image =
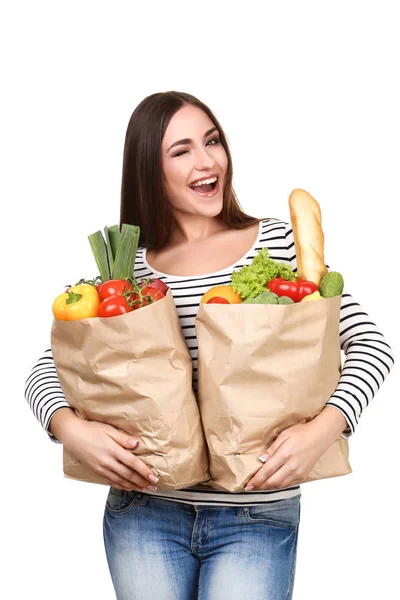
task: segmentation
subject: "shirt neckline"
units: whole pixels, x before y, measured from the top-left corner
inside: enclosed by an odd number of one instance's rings
[[[261,237],[262,233],[262,226],[263,220],[259,220],[259,226],[257,236],[255,241],[249,250],[239,260],[225,268],[215,272],[203,274],[193,275],[192,276],[188,275],[175,275],[162,272],[155,269],[147,262],[147,248],[143,248],[143,252],[142,256],[144,265],[146,266],[149,271],[157,275],[162,276],[167,278],[182,279],[186,279],[204,277],[210,277],[216,275],[225,273],[231,270],[238,264],[239,264],[246,259],[248,255],[252,253],[257,246]]]

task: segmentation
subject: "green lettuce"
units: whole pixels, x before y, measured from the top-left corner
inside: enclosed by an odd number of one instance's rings
[[[297,277],[290,266],[281,262],[277,262],[270,258],[267,248],[262,248],[252,261],[250,265],[243,266],[239,271],[234,271],[232,275],[232,286],[235,292],[244,300],[255,297],[264,292],[269,281],[277,277],[281,277],[287,280],[295,281]]]

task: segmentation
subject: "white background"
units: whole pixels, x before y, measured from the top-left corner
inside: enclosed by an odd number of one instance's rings
[[[50,347],[51,303],[66,284],[98,274],[86,236],[119,220],[119,199],[124,135],[132,111],[146,95],[172,89],[191,93],[210,106],[226,131],[233,156],[235,188],[244,209],[252,215],[289,218],[287,199],[293,187],[306,188],[320,203],[326,242],[325,258],[332,269],[342,271],[349,290],[397,351],[399,310],[397,222],[400,123],[399,118],[398,58],[400,51],[394,2],[255,2],[237,3],[143,2],[14,2],[1,13],[2,96],[1,125],[2,267],[9,286],[1,295],[5,387],[2,400],[2,546],[7,555],[0,584],[0,596],[15,599],[26,597],[66,600],[111,600],[114,596],[103,547],[102,520],[107,488],[63,479],[61,447],[51,443],[31,412],[23,396],[24,381],[43,351]],[[295,593],[294,600],[393,598],[398,585],[398,496],[395,492],[398,476],[398,365],[363,415],[350,444],[352,475],[303,485]]]

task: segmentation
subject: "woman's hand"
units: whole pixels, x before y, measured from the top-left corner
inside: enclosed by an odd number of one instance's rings
[[[149,489],[157,489],[153,484],[159,480],[141,459],[132,454],[131,450],[136,447],[138,442],[128,435],[110,425],[95,421],[85,421],[76,416],[70,408],[57,411],[51,421],[51,431],[55,436],[72,455],[115,488],[128,490],[143,491],[150,485]]]
[[[347,426],[347,422],[341,413],[333,407],[326,407],[314,419],[306,423],[298,423],[282,431],[271,445],[260,458],[265,464],[258,471],[247,483],[245,490],[255,489],[262,490],[279,489],[296,485],[305,480],[320,457],[338,437]]]

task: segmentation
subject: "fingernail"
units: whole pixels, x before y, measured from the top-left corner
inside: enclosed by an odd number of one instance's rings
[[[151,491],[156,491],[157,489],[157,487],[152,485],[148,485],[147,488],[148,489],[153,490]]]
[[[262,455],[258,457],[261,462],[265,463],[266,461],[269,457],[270,456],[266,453],[262,454]]]
[[[246,488],[245,486],[245,491],[249,491],[253,489],[254,489],[255,486],[247,486]]]
[[[130,439],[129,438],[128,443],[131,447],[134,447],[138,444],[138,440],[136,439]]]
[[[156,483],[159,481],[159,478],[152,474],[150,474],[149,477],[150,480]]]

